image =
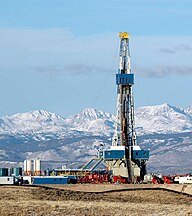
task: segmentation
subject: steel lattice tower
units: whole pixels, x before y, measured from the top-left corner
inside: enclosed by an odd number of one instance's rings
[[[117,97],[117,107],[116,122],[116,126],[112,146],[125,146],[125,158],[121,160],[117,163],[115,160],[113,163],[114,170],[118,164],[119,170],[123,170],[122,165],[124,162],[123,166],[127,167],[127,172],[128,178],[130,182],[136,182],[135,176],[135,172],[137,169],[141,173],[136,175],[143,179],[143,175],[146,173],[145,162],[146,160],[141,159],[144,157],[136,159],[138,157],[133,157],[133,153],[137,155],[143,153],[138,145],[137,148],[137,142],[135,129],[134,112],[134,103],[132,90],[134,83],[134,75],[131,71],[130,51],[129,42],[129,34],[126,32],[119,33],[120,40],[119,63],[119,67],[117,75],[116,73]]]
[[[134,118],[134,104],[133,97],[132,88],[134,84],[134,75],[131,71],[130,59],[129,40],[129,36],[127,32],[119,32],[120,41],[119,64],[118,73],[116,74],[117,96],[117,107],[116,122],[115,131],[112,143],[112,146],[108,149],[103,149],[98,151],[98,158],[94,158],[89,161],[82,169],[84,169],[94,160],[98,161],[94,167],[93,165],[93,170],[99,164],[104,161],[110,174],[110,178],[115,182],[119,179],[131,183],[141,182],[146,174],[146,162],[149,158],[149,150],[143,150],[137,145],[136,138]]]
[[[135,131],[134,114],[134,104],[132,90],[132,86],[134,83],[134,76],[131,72],[130,57],[129,40],[129,36],[128,33],[124,32],[123,33],[119,33],[120,38],[121,38],[120,42],[119,63],[119,67],[118,74],[116,74],[117,94],[117,106],[116,125],[116,129],[113,144],[117,146],[122,145],[127,147],[136,145],[136,135]]]

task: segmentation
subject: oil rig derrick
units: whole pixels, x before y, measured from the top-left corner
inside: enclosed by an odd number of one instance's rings
[[[130,52],[129,43],[129,34],[126,32],[119,32],[120,41],[119,62],[118,74],[116,74],[117,96],[117,107],[115,131],[110,149],[106,149],[99,151],[98,157],[93,159],[84,166],[83,165],[82,170],[86,170],[91,161],[97,161],[95,165],[90,170],[92,171],[101,163],[105,162],[106,165],[113,178],[118,178],[126,180],[127,183],[135,183],[143,181],[144,177],[146,173],[146,162],[149,158],[149,150],[145,150],[141,149],[137,143],[137,139],[135,130],[134,113],[134,103],[132,90],[134,83],[134,75],[131,70]]]
[[[113,176],[119,176],[127,179],[129,183],[134,183],[142,181],[146,172],[146,162],[149,158],[149,150],[143,150],[137,145],[137,141],[135,129],[134,114],[134,103],[132,90],[134,83],[134,75],[131,71],[130,51],[129,42],[129,34],[126,32],[119,32],[120,41],[119,62],[118,74],[116,74],[117,96],[117,105],[116,124],[115,131],[113,139],[111,148],[100,153],[100,156],[104,158],[105,161],[108,165],[109,170],[111,170]]]

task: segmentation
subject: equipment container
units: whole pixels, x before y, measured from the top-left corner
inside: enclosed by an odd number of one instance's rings
[[[8,168],[0,168],[0,176],[8,176]]]
[[[22,176],[22,167],[18,167],[14,168],[11,168],[11,175],[18,176]]]
[[[70,178],[61,176],[45,176],[47,177],[41,176],[37,176],[39,177],[33,177],[32,180],[32,184],[66,184],[70,183],[70,179],[69,181]]]
[[[15,177],[7,176],[1,176],[0,179],[0,185],[14,185],[15,183]]]

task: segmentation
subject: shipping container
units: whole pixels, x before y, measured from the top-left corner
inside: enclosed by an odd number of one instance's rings
[[[61,176],[45,176],[47,177],[41,176],[37,176],[39,177],[32,177],[32,184],[66,184],[70,183],[70,178]]]

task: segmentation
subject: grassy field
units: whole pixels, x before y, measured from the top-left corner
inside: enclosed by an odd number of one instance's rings
[[[192,216],[192,197],[167,191],[157,190],[121,191],[104,193],[100,193],[64,190],[60,188],[51,188],[20,186],[21,187],[13,186],[0,186],[0,216],[11,215],[15,215],[22,216],[29,215],[33,216],[38,215],[70,215],[68,216],[77,215],[85,215],[89,216],[94,215],[98,215],[102,216],[107,215],[113,216],[120,215],[118,216],[129,215],[149,215],[153,216],[158,215],[171,215]]]

